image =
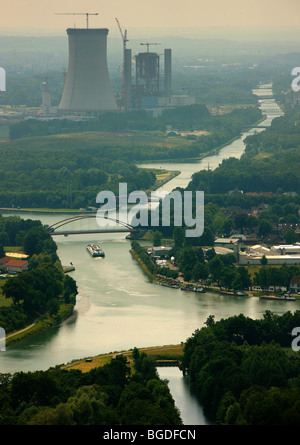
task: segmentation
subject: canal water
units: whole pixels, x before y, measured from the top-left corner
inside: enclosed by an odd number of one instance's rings
[[[204,413],[201,405],[193,393],[191,392],[189,384],[186,378],[182,376],[182,372],[177,367],[158,367],[158,373],[160,378],[168,381],[169,388],[177,407],[180,412],[182,421],[184,425],[214,425],[215,423],[212,419],[208,418]]]
[[[70,274],[77,282],[79,292],[74,316],[60,326],[29,338],[7,348],[6,352],[0,352],[0,373],[23,371],[42,370],[77,359],[104,353],[151,346],[177,344],[185,341],[197,329],[202,328],[209,315],[214,315],[216,320],[242,313],[253,318],[260,318],[267,309],[277,313],[282,313],[288,309],[285,302],[276,302],[247,297],[239,298],[212,293],[196,294],[160,286],[150,281],[129,253],[130,241],[125,239],[125,234],[116,234],[58,236],[55,238],[58,248],[58,254],[64,266],[73,264],[76,270]],[[256,128],[244,133],[241,137],[219,151],[217,155],[208,157],[197,163],[159,163],[152,166],[173,170],[180,170],[181,174],[161,188],[168,192],[179,186],[186,187],[193,173],[207,167],[216,168],[226,157],[241,157],[244,150],[244,139],[250,134],[264,129]],[[175,367],[160,371],[167,378],[176,403],[180,405],[185,424],[208,424],[200,407],[190,393],[186,382]],[[70,216],[59,214],[44,214],[22,213],[21,217],[41,220],[45,224],[51,224]],[[99,243],[105,252],[105,258],[92,258],[85,249],[89,242]],[[270,101],[270,106],[274,108],[274,103]],[[148,168],[152,164],[145,164]]]

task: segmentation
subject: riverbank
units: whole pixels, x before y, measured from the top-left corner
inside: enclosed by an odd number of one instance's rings
[[[265,310],[276,307],[276,311],[286,310],[286,302],[261,301],[257,298],[236,298],[221,296],[218,291],[211,289],[208,295],[185,293],[175,289],[169,290],[146,277],[129,253],[130,246],[123,235],[101,235],[101,240],[94,235],[88,239],[105,243],[106,261],[96,262],[82,254],[86,247],[87,238],[75,235],[71,240],[67,238],[58,238],[59,254],[63,264],[67,265],[72,261],[76,269],[72,274],[79,286],[76,323],[64,323],[61,328],[53,330],[49,329],[49,335],[36,336],[36,340],[24,342],[2,355],[2,370],[6,372],[15,372],[21,370],[46,369],[57,364],[70,362],[75,358],[95,355],[99,351],[105,352],[130,349],[133,345],[139,347],[163,344],[177,344],[189,337],[194,330],[200,328],[210,314],[214,314],[216,319],[238,313],[249,314],[253,317],[262,317]],[[154,167],[169,170],[182,170],[181,174],[167,185],[165,189],[185,188],[194,172],[206,168],[205,161],[188,165],[165,163]],[[238,144],[231,145],[220,151],[219,155],[209,159],[209,168],[214,169],[227,157],[240,157],[244,150],[244,143],[242,139]],[[58,215],[28,214],[26,218],[40,219],[43,224],[55,224]],[[153,166],[145,165],[146,169]],[[14,209],[8,209],[12,214]]]
[[[60,369],[65,369],[72,370],[76,369],[84,372],[88,372],[92,369],[110,363],[111,359],[116,357],[118,355],[122,355],[126,356],[130,364],[132,360],[133,349],[128,349],[130,350],[118,351],[82,358],[83,359],[74,360],[70,363],[60,365]],[[141,354],[143,352],[155,360],[178,361],[182,360],[184,352],[184,344],[183,343],[176,345],[171,345],[155,346],[142,348],[138,348]]]
[[[197,157],[189,158],[170,158],[166,159],[146,160],[140,161],[137,165],[141,164],[162,163],[170,162],[174,163],[193,162],[198,162],[204,159],[213,155],[217,155],[220,150],[225,147],[231,144],[242,136],[242,132],[236,136],[224,143],[219,146],[215,147],[208,151]],[[250,129],[258,127],[262,123],[268,118],[265,114],[263,117],[253,124],[250,124],[244,127],[243,132],[245,132]]]
[[[66,303],[60,305],[57,315],[50,316],[47,314],[39,318],[28,326],[20,330],[10,333],[6,337],[6,346],[10,346],[14,344],[31,336],[35,335],[44,331],[50,328],[60,327],[61,323],[73,315],[74,309],[74,304],[64,304]]]
[[[189,292],[192,292],[206,293],[206,292],[217,293],[221,295],[224,294],[225,296],[225,291],[216,286],[210,285],[206,285],[204,286],[200,284],[196,284],[192,282],[177,281],[172,278],[164,277],[161,275],[153,274],[134,249],[129,249],[132,256],[139,264],[144,273],[152,280],[158,284],[164,286],[177,289],[184,289],[182,290],[190,289],[194,289]],[[253,297],[254,295],[250,292],[243,292],[245,297],[249,296]],[[205,292],[203,292],[195,289],[199,288],[199,287],[204,289]],[[233,292],[228,295],[236,296],[240,296]]]

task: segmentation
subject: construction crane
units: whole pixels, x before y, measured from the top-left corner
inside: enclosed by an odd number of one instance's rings
[[[146,45],[147,47],[147,52],[149,52],[149,46],[152,45],[160,45],[160,43],[140,43],[140,45]]]
[[[126,48],[126,44],[129,40],[127,38],[127,30],[125,30],[124,34],[123,32],[119,22],[117,18],[115,19],[118,25],[120,32],[123,42],[123,46],[124,52],[125,53]]]
[[[89,16],[92,15],[98,15],[98,13],[56,13],[56,15],[85,15],[86,17],[87,30],[89,27]]]
[[[126,87],[125,84],[126,84],[125,73],[125,68],[126,48],[126,44],[129,40],[127,38],[127,30],[123,31],[117,18],[115,19],[118,25],[122,39],[123,43],[123,57],[122,76],[122,85],[121,102],[125,105]]]

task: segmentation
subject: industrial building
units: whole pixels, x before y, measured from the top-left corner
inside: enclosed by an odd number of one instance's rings
[[[267,261],[267,265],[291,265],[300,264],[300,254],[296,251],[290,250],[289,247],[291,246],[286,246],[287,250],[283,249],[279,250],[277,247],[273,246],[270,248],[263,246],[259,245],[255,245],[248,248],[244,251],[236,250],[238,262],[239,265],[261,265],[261,261],[264,255]]]
[[[117,94],[113,92],[109,74],[107,56],[107,39],[109,30],[105,28],[88,28],[88,21],[87,28],[67,28],[68,42],[68,69],[64,77],[64,86],[60,104],[54,108],[51,103],[51,94],[46,81],[43,93],[42,112],[43,116],[61,116],[65,118],[84,117],[94,117],[104,112],[125,111],[140,109],[152,111],[154,115],[159,115],[162,109],[195,104],[195,98],[187,95],[173,95],[172,86],[172,49],[164,49],[163,63],[161,62],[159,53],[149,51],[150,45],[160,45],[156,43],[140,43],[147,46],[147,51],[139,53],[133,57],[132,50],[126,47],[127,40],[127,29],[124,34],[117,20],[123,42],[123,58],[122,89]]]
[[[163,109],[176,107],[190,105],[195,103],[195,98],[187,95],[173,95],[172,86],[172,49],[164,49],[163,75],[162,73],[160,55],[157,53],[148,51],[150,43],[146,43],[147,47],[147,52],[138,53],[135,57],[135,83],[132,84],[131,91],[131,107],[135,109],[141,109],[152,110],[155,114],[159,114]]]

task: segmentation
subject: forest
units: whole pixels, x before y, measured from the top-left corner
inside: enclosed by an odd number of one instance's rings
[[[208,129],[209,134],[190,139],[189,136],[178,136],[174,137],[151,132],[143,133],[107,133],[107,122],[122,120],[126,121],[126,113],[109,116],[103,115],[99,120],[103,119],[106,132],[102,133],[94,132],[80,133],[80,126],[90,125],[90,122],[76,123],[77,133],[25,137],[8,142],[1,143],[0,152],[2,160],[0,170],[1,179],[0,194],[0,207],[46,208],[66,208],[77,209],[95,205],[96,196],[102,190],[118,191],[119,182],[127,182],[129,191],[150,189],[156,181],[155,174],[138,168],[135,163],[147,160],[195,158],[203,155],[227,142],[240,134],[243,125],[250,125],[260,119],[262,113],[256,108],[246,108],[242,110],[236,110],[221,116],[210,116],[206,108],[200,105],[196,105],[166,111],[172,122],[181,122],[185,128],[196,125]],[[52,128],[56,122],[37,122],[29,120],[12,125],[12,129],[28,128],[39,133],[39,128]],[[141,121],[148,122],[151,117],[139,112]],[[64,121],[58,121],[58,125],[65,131]],[[69,121],[70,128],[74,131],[74,123]],[[131,118],[134,122],[135,111]]]
[[[14,374],[0,374],[0,425],[150,425],[182,425],[179,411],[175,405],[166,382],[159,379],[156,369],[155,361],[135,347],[132,352],[133,361],[130,365],[126,356],[118,355],[109,363],[85,373],[78,370],[68,370],[62,369],[58,366],[45,371],[25,372],[18,372]]]
[[[287,111],[284,116],[274,119],[270,127],[262,132],[246,138],[246,149],[240,160],[234,158],[230,158],[223,161],[221,165],[213,171],[202,171],[194,174],[188,188],[192,190],[203,190],[210,194],[228,193],[230,191],[239,190],[244,193],[249,192],[270,192],[274,193],[295,192],[300,189],[300,172],[295,166],[299,164],[300,128],[298,124],[300,115],[300,109],[296,107]]]
[[[206,413],[216,419],[219,425],[299,425],[300,419],[299,403],[300,389],[300,354],[292,349],[292,343],[295,339],[291,332],[300,322],[300,310],[293,313],[289,312],[279,315],[266,310],[262,319],[254,320],[242,314],[216,321],[213,315],[209,316],[205,323],[205,327],[197,330],[187,340],[185,344],[183,362],[192,386],[193,390],[204,407]]]
[[[42,315],[47,314],[51,317],[56,317],[58,324],[64,311],[70,312],[76,303],[77,287],[72,277],[64,273],[61,263],[57,254],[57,247],[51,236],[39,221],[23,220],[17,217],[0,217],[0,251],[4,252],[3,246],[15,246],[29,256],[28,270],[21,273],[11,278],[7,278],[1,288],[2,293],[4,298],[12,303],[0,306],[0,325],[8,333],[24,328]]]

